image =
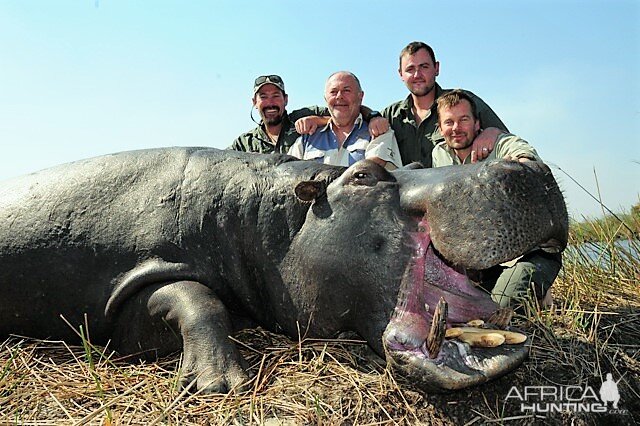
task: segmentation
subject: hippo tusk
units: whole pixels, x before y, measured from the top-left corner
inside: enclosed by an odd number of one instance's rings
[[[444,298],[441,297],[435,308],[430,330],[425,343],[430,358],[432,359],[436,358],[439,353],[445,338],[446,328],[446,323],[448,312],[448,305]]]

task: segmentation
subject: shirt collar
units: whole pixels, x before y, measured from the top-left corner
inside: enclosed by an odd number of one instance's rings
[[[354,129],[359,129],[363,126],[364,120],[362,114],[359,114],[357,118],[355,120],[354,125],[352,129],[352,133]],[[325,131],[332,130],[332,123],[334,122],[330,118],[328,122],[321,131],[323,132]]]
[[[413,117],[412,109],[414,105],[413,99],[411,93],[402,102],[400,110],[404,112],[405,117]],[[431,108],[432,112],[436,110],[437,106],[437,99],[443,94],[443,90],[439,84],[435,82],[435,100]]]

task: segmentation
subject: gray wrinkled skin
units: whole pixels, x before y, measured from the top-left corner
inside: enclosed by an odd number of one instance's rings
[[[396,310],[411,294],[405,278],[414,252],[409,236],[427,211],[434,245],[442,256],[461,267],[482,268],[504,261],[547,242],[562,250],[566,244],[567,218],[563,200],[546,166],[499,162],[453,169],[388,171],[364,160],[348,169],[298,161],[288,156],[248,154],[201,148],[173,148],[122,153],[75,162],[1,183],[0,190],[0,336],[11,334],[76,341],[76,334],[61,317],[77,328],[87,321],[92,343],[105,344],[123,354],[139,354],[150,359],[184,349],[182,386],[196,380],[195,387],[206,392],[224,392],[247,381],[238,350],[227,336],[246,322],[297,337],[297,323],[309,326],[309,336],[330,337],[343,330],[355,330],[382,356],[386,349],[389,360],[401,373],[415,375],[415,382],[427,388],[451,389],[480,383],[464,372],[456,352],[423,369],[421,356],[383,342],[383,334]],[[491,378],[505,373],[522,361],[500,351],[493,359]],[[477,200],[466,203],[457,188],[463,189]],[[512,202],[522,191],[531,197]]]

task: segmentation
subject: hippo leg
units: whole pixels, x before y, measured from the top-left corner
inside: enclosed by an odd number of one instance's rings
[[[198,282],[190,281],[179,281],[148,286],[124,303],[116,321],[115,330],[121,330],[112,339],[115,349],[122,353],[137,353],[144,352],[146,356],[161,356],[183,349],[184,353],[180,383],[181,388],[188,386],[191,382],[196,381],[194,390],[201,390],[205,393],[221,393],[239,387],[249,379],[242,365],[243,361],[235,345],[228,337],[232,331],[231,323],[226,309],[210,288]]]

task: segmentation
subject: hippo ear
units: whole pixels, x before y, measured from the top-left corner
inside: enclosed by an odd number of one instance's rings
[[[299,183],[295,188],[295,193],[299,200],[306,202],[310,202],[317,199],[325,194],[326,190],[327,184],[324,180],[314,180],[312,181],[304,181]]]

